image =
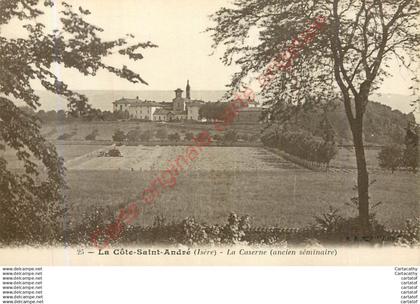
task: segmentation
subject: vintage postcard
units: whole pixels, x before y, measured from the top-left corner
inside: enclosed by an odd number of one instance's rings
[[[0,258],[3,265],[414,265],[420,264],[419,155],[419,8],[417,0],[374,1],[216,0],[0,0]]]

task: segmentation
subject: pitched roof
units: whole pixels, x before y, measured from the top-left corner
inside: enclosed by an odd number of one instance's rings
[[[164,106],[159,104],[159,103],[151,101],[136,101],[129,104],[133,107],[161,107]]]
[[[115,104],[130,104],[131,102],[130,100],[126,99],[122,99],[124,98],[117,100],[112,103]]]
[[[176,111],[174,110],[170,112],[174,113],[172,114],[179,115],[187,115],[187,111]]]
[[[118,105],[121,104],[130,104],[131,106],[148,107],[159,107],[164,106],[159,103],[154,101],[142,100],[136,99],[138,98],[132,99],[126,98],[122,98],[120,99],[113,102],[113,103]]]

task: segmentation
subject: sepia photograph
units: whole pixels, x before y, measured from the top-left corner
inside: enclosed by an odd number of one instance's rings
[[[70,250],[76,258],[95,264],[95,259],[127,257],[113,264],[130,264],[129,255],[150,264],[177,256],[188,266],[191,256],[210,260],[195,260],[194,264],[220,263],[217,258],[280,259],[284,256],[300,257],[297,263],[317,264],[315,257],[340,259],[341,250],[373,250],[372,257],[388,250],[405,250],[413,263],[419,263],[420,227],[419,128],[419,9],[419,0],[324,0],[320,1],[282,0],[0,0],[0,253],[0,258],[6,262],[15,254],[25,256],[25,250]],[[399,257],[384,254],[382,258],[393,260]],[[342,257],[343,264],[353,262]]]

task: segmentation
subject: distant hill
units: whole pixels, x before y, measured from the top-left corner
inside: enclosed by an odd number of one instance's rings
[[[394,110],[390,107],[373,101],[368,104],[364,119],[364,136],[366,144],[377,144],[381,145],[393,143],[403,144],[407,126],[409,121],[415,121],[414,114],[405,114],[398,110]],[[328,112],[327,116],[336,134],[337,141],[341,144],[352,144],[352,136],[343,105],[339,104],[335,109]],[[314,133],[319,127],[323,114],[321,113],[307,113],[299,115],[297,123],[302,128]]]
[[[378,94],[371,96],[371,101],[375,101],[388,106],[392,109],[398,110],[404,113],[408,113],[413,112],[416,119],[419,124],[420,120],[420,108],[419,110],[420,105],[418,105],[416,110],[414,113],[414,108],[411,104],[416,98],[412,96],[403,95],[399,94],[388,94],[376,95]]]

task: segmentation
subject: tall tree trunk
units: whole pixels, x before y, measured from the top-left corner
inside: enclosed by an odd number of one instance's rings
[[[369,213],[369,180],[366,162],[363,139],[363,119],[362,117],[355,120],[352,130],[355,151],[357,166],[357,175],[358,198],[359,206],[358,205],[360,229],[358,233],[363,234],[360,236],[368,236],[370,232]]]

